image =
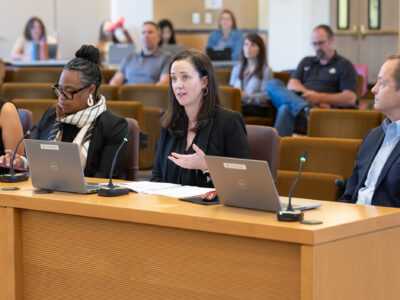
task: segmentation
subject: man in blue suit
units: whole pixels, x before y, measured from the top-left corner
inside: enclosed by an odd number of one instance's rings
[[[387,116],[382,125],[369,131],[365,137],[361,145],[352,175],[348,181],[345,192],[340,201],[361,204],[396,207],[400,207],[400,99],[400,55],[392,55],[388,59],[381,68],[376,85],[371,89],[375,96],[374,108]]]

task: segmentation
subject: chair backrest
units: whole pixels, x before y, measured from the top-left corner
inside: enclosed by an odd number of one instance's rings
[[[11,100],[23,98],[24,99],[55,99],[57,98],[51,87],[52,87],[53,83],[21,83],[12,82],[8,83],[4,83],[2,87],[2,97],[5,99]]]
[[[280,139],[279,158],[279,170],[298,171],[299,165],[299,160],[304,149],[308,152],[306,161],[303,165],[302,171],[306,172],[310,172],[334,174],[349,178],[352,173],[354,167],[354,163],[362,140],[358,139],[319,138],[310,137],[284,137]]]
[[[143,108],[143,104],[137,101],[106,101],[107,109],[108,110],[124,118],[131,118],[136,120],[138,124],[142,131],[145,131],[144,113]]]
[[[158,107],[166,110],[168,106],[169,93],[169,89],[168,85],[123,85],[120,89],[120,95],[119,100],[132,100],[141,102],[145,107]]]
[[[381,123],[381,113],[377,111],[367,110],[341,109],[318,109],[316,108],[311,110],[309,118],[307,135],[310,137],[320,137],[341,138],[362,139],[369,130],[380,125]]]
[[[282,81],[286,86],[289,81],[291,77],[291,73],[286,71],[282,71],[280,72],[273,72],[273,75],[274,79],[278,79]]]
[[[34,123],[33,119],[33,115],[31,111],[27,109],[25,109],[19,108],[18,111],[19,116],[23,130],[24,135],[31,127],[32,127]],[[29,138],[33,137],[32,136],[32,134],[27,137]]]
[[[251,155],[251,159],[260,160],[264,160],[268,162],[273,178],[276,179],[278,166],[279,154],[279,137],[278,133],[275,128],[266,126],[252,125],[246,125],[247,137],[250,149]]]
[[[362,79],[362,83],[361,88],[360,95],[359,99],[367,93],[368,85],[368,66],[365,64],[354,64],[354,66],[358,74],[361,75]],[[359,87],[360,89],[360,84]]]
[[[219,86],[219,95],[221,106],[227,109],[233,110],[236,111],[241,114],[242,112],[242,107],[240,89],[229,86]]]
[[[128,129],[131,133],[128,142],[128,160],[125,165],[124,172],[126,180],[134,181],[138,181],[139,163],[139,136],[140,130],[137,121],[131,118],[125,118],[128,124]]]
[[[119,88],[120,87],[107,84],[101,84],[97,93],[104,96],[106,100],[118,100],[119,98]]]
[[[220,69],[215,69],[215,71],[216,81],[218,85],[228,85],[230,80],[231,70],[231,69],[222,68]]]
[[[19,109],[27,109],[31,111],[33,115],[33,123],[37,125],[39,121],[43,115],[46,110],[52,106],[54,106],[58,101],[54,99],[14,99],[13,101]]]
[[[358,80],[357,95],[357,99],[361,99],[363,94],[364,78],[362,75],[358,74]]]
[[[116,73],[117,69],[107,69],[103,68],[102,70],[101,68],[102,78],[102,83],[107,84],[109,83],[111,79],[114,75]]]
[[[54,84],[58,82],[61,74],[64,68],[58,67],[20,67],[15,73],[14,82],[39,83],[49,83]]]

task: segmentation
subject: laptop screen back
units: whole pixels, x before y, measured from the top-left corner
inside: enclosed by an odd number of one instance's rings
[[[79,151],[79,145],[72,143],[47,141],[39,140],[25,139],[24,142],[30,169],[32,185],[37,188],[44,189],[79,193],[83,194],[86,193],[86,184]]]
[[[212,156],[205,157],[214,186],[216,189],[220,202],[225,205],[276,212],[281,210],[282,206],[269,169],[267,162],[263,161]]]
[[[135,49],[135,48],[134,44],[111,44],[109,48],[108,63],[113,64],[120,64],[124,58],[128,56],[129,54],[134,53]]]

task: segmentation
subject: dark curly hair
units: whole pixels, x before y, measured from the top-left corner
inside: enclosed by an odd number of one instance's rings
[[[64,70],[76,71],[81,73],[81,81],[84,86],[87,86],[91,84],[94,84],[96,88],[94,92],[93,97],[97,103],[99,99],[98,94],[98,89],[100,85],[102,77],[99,65],[100,58],[100,54],[98,49],[91,45],[83,45],[75,54],[75,58],[71,60],[65,65]]]

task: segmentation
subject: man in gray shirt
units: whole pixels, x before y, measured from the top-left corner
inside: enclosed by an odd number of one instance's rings
[[[141,35],[142,47],[142,51],[138,53],[132,53],[123,60],[119,69],[110,81],[110,84],[119,86],[123,84],[168,84],[169,80],[168,69],[169,54],[160,49],[159,48],[158,44],[161,38],[158,26],[153,22],[145,22],[142,27]]]

